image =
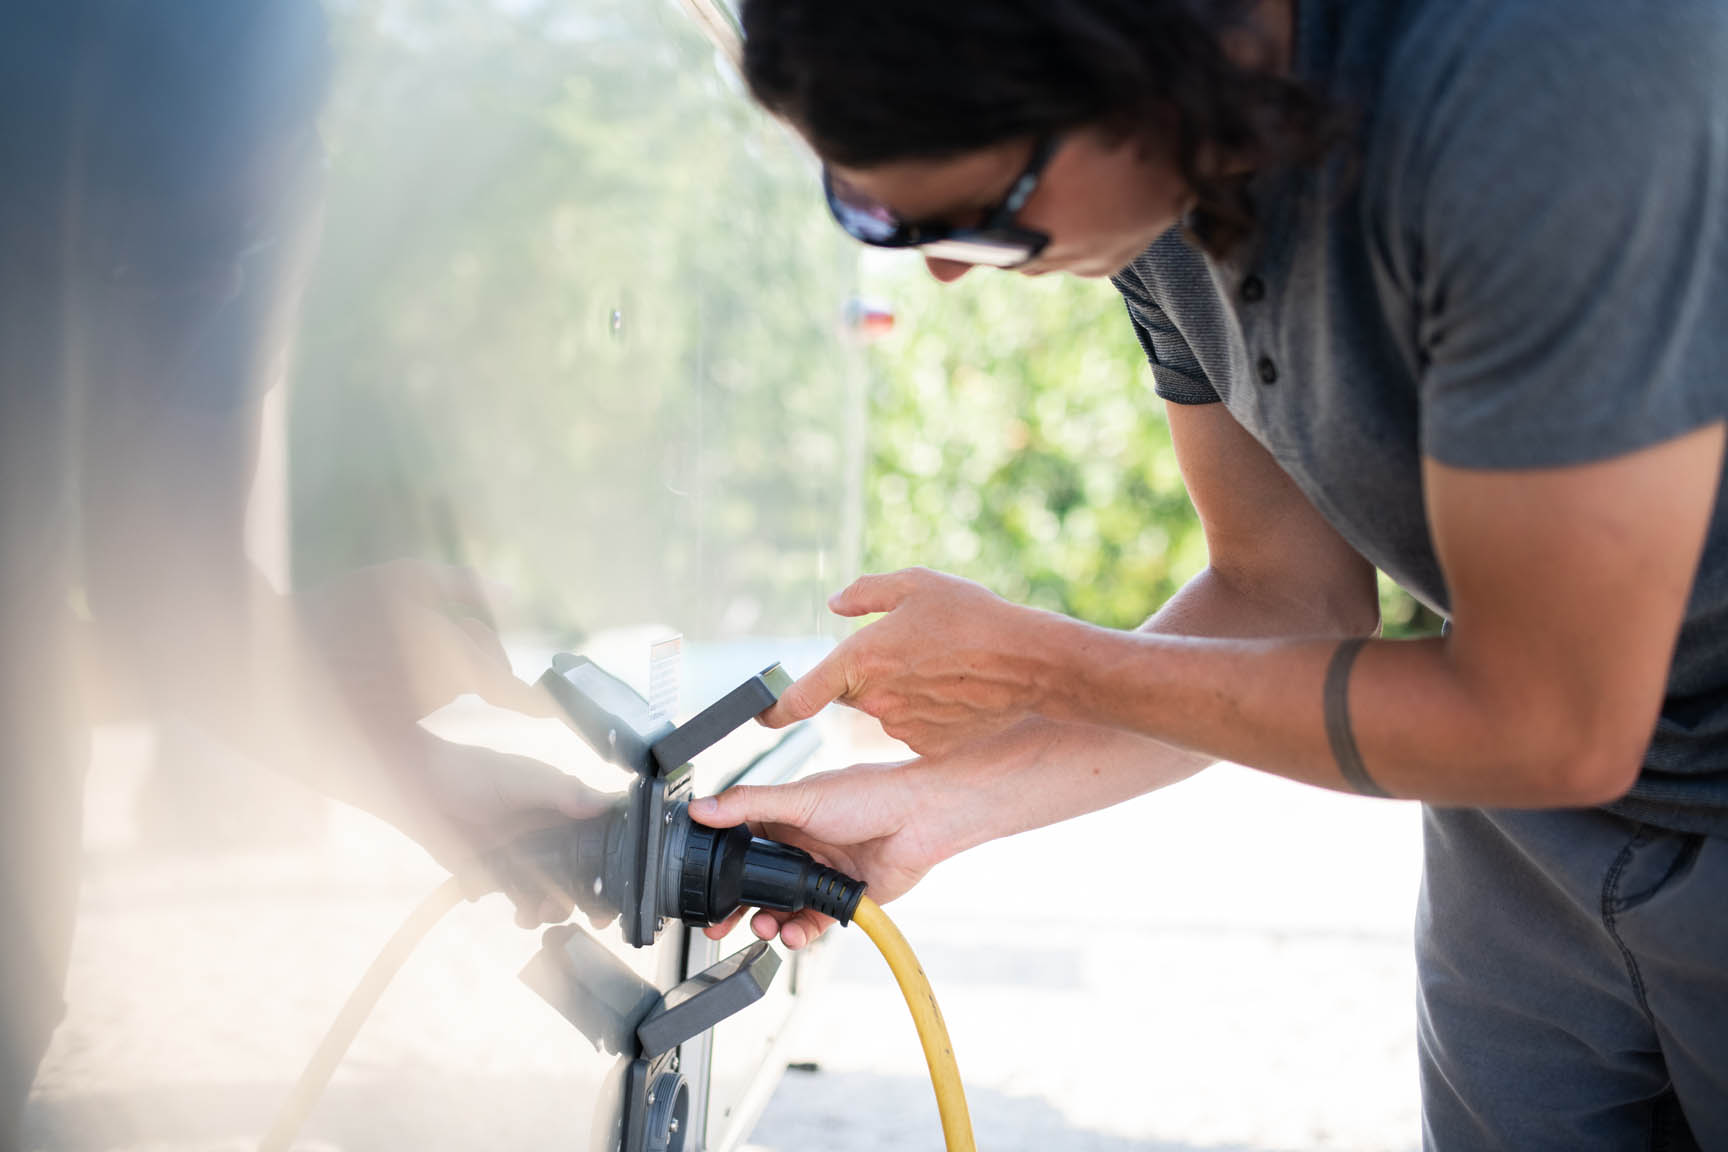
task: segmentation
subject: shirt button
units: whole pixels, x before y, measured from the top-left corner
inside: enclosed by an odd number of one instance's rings
[[[1273,360],[1268,356],[1263,356],[1258,360],[1257,367],[1258,375],[1262,383],[1268,385],[1274,384],[1278,378],[1278,370]]]
[[[1240,288],[1241,298],[1250,303],[1260,302],[1265,294],[1265,287],[1263,282],[1259,277],[1251,275],[1243,281]]]

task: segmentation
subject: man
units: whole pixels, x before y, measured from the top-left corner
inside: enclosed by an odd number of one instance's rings
[[[1114,277],[1147,353],[1210,552],[1210,565],[1137,632],[1119,633],[1008,604],[970,583],[922,570],[861,578],[831,601],[840,615],[883,613],[791,688],[767,720],[787,724],[839,699],[876,716],[920,758],[851,770],[781,789],[735,789],[692,813],[716,825],[746,820],[868,880],[879,900],[901,894],[938,861],[977,843],[1115,803],[1226,759],[1322,787],[1426,802],[1427,863],[1418,932],[1425,1143],[1434,1149],[1728,1148],[1728,839],[1728,510],[1719,506],[1728,397],[1728,10],[1708,2],[1554,5],[1535,0],[1299,0],[835,5],[798,0],[749,0],[744,7],[748,82],[816,148],[836,219],[866,243],[923,248],[932,274],[951,281],[976,263]],[[1446,636],[1398,643],[1376,638],[1375,567],[1448,617]],[[825,926],[814,917],[757,915],[752,927],[797,948]]]

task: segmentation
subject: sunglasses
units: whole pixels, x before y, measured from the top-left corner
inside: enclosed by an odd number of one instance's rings
[[[830,213],[847,234],[867,245],[885,248],[917,248],[931,258],[1006,268],[1016,267],[1035,258],[1049,242],[1047,234],[1019,226],[1015,218],[1036,190],[1045,169],[1060,140],[1054,135],[1038,139],[1028,164],[1010,186],[1003,198],[986,212],[979,227],[954,227],[939,223],[906,221],[885,206],[835,182],[829,169],[823,168],[823,187]]]

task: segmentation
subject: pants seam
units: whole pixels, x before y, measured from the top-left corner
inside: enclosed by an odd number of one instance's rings
[[[1644,984],[1635,956],[1617,931],[1616,922],[1619,910],[1618,885],[1625,870],[1638,850],[1648,838],[1648,829],[1641,827],[1615,858],[1605,877],[1601,895],[1601,914],[1604,928],[1620,953],[1641,1010],[1647,1019],[1654,1023],[1654,1018],[1649,1005]]]

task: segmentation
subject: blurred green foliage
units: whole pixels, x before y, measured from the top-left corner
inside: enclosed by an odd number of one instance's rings
[[[886,268],[867,287],[893,305],[896,330],[873,347],[865,556],[871,570],[921,564],[968,576],[1006,597],[1115,627],[1135,627],[1205,563],[1205,545],[1180,480],[1165,420],[1122,303],[1110,284],[1064,277],[1030,279],[979,270],[946,287],[925,275],[920,261],[908,260]]]
[[[1205,540],[1183,487],[1163,410],[1120,297],[1108,283],[1057,276],[1033,279],[978,270],[951,285],[939,285],[914,258],[882,264],[866,286],[895,309],[896,329],[873,347],[865,558],[871,571],[921,564],[966,576],[1007,597],[1112,627],[1136,627],[1206,563]],[[1389,636],[1435,631],[1434,614],[1382,579],[1382,613]]]

